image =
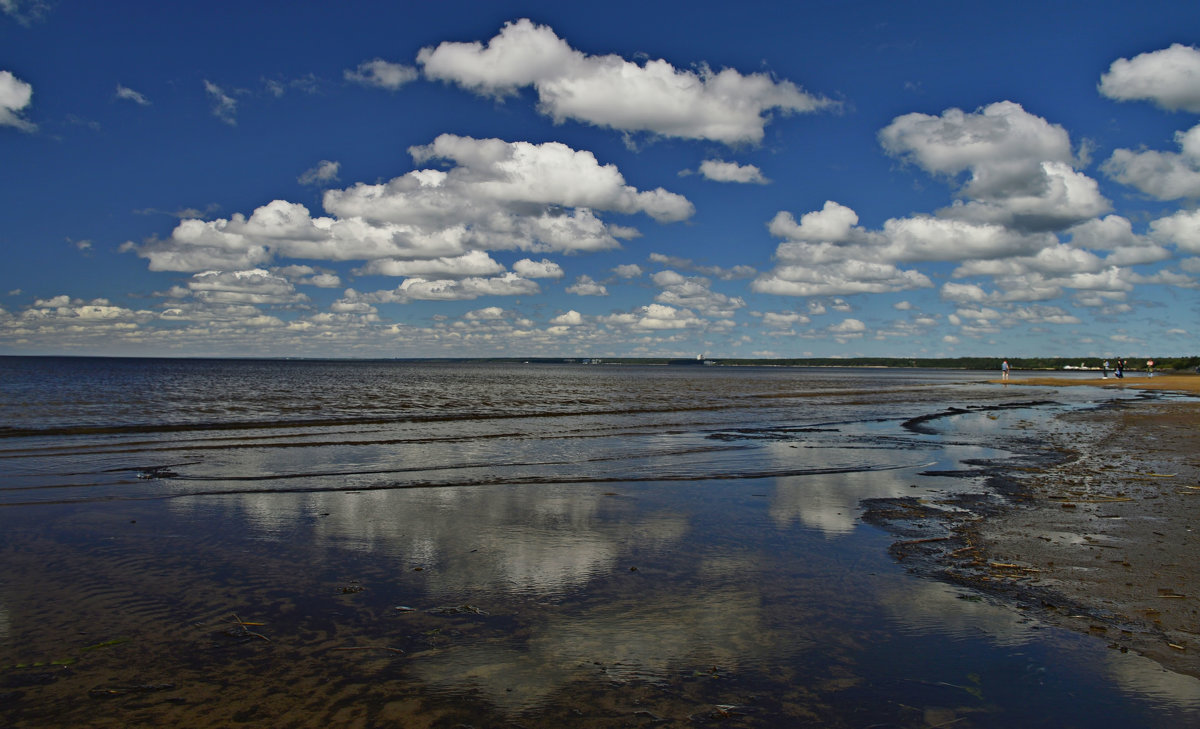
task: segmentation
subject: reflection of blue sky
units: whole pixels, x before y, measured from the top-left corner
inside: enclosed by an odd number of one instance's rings
[[[917,636],[939,634],[955,640],[969,640],[981,634],[993,645],[1017,648],[1035,642],[1054,638],[1055,631],[1006,605],[961,599],[967,590],[932,581],[907,581],[893,584],[877,594],[880,602],[900,628]],[[1106,648],[1089,638],[1071,634],[1062,636],[1062,640],[1085,643],[1100,656],[1097,662],[1122,690],[1130,694],[1169,702],[1182,707],[1200,708],[1200,680],[1165,670],[1158,663],[1134,653],[1123,653]]]
[[[970,638],[982,633],[995,645],[1017,646],[1035,639],[1037,625],[1027,617],[1007,607],[984,601],[972,601],[960,599],[970,591],[938,582],[919,580],[892,584],[878,594],[878,598],[890,616],[906,630],[917,634],[940,633],[952,638]]]

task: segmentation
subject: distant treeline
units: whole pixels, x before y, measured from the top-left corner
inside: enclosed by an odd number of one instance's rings
[[[722,359],[719,364],[765,364],[818,367],[824,366],[899,367],[977,370],[999,370],[1003,358],[993,357],[927,358],[885,358],[881,358],[748,360]],[[1108,361],[1110,369],[1115,366],[1116,359],[1099,357],[1066,358],[1060,357],[1036,357],[1024,358],[1007,358],[1011,368],[1019,370],[1061,370],[1070,368],[1101,369],[1104,362]],[[1145,370],[1147,360],[1152,360],[1156,371],[1176,370],[1181,371],[1194,371],[1200,364],[1200,356],[1185,357],[1152,357],[1137,360],[1127,359],[1126,367],[1131,370]]]
[[[777,358],[765,359],[713,358],[705,362],[664,358],[583,358],[503,358],[493,361],[514,361],[534,363],[569,363],[671,365],[700,365],[709,363],[718,366],[854,367],[929,368],[971,370],[999,370],[1003,359],[997,357],[921,358],[866,357],[852,358]],[[1115,366],[1116,358],[1078,357],[1016,357],[1007,359],[1012,369],[1020,370],[1100,369],[1107,358],[1110,369]],[[1153,360],[1155,371],[1195,371],[1200,365],[1200,356],[1185,357],[1156,357],[1127,359],[1127,370],[1145,370],[1147,360]]]

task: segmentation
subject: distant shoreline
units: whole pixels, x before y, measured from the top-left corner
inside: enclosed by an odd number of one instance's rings
[[[891,369],[932,369],[974,371],[999,371],[1002,357],[910,358],[863,357],[855,358],[732,358],[706,357],[701,359],[672,357],[425,357],[361,358],[268,356],[224,357],[47,354],[37,355],[0,354],[0,360],[61,359],[200,361],[227,362],[344,362],[348,363],[509,364],[598,366],[605,365],[832,368]],[[1102,372],[1104,360],[1090,357],[1048,357],[1044,358],[1008,358],[1012,372]],[[1200,356],[1146,357],[1156,363],[1153,371],[1173,374],[1197,372],[1200,368]],[[1135,365],[1126,372],[1145,372],[1145,367]]]

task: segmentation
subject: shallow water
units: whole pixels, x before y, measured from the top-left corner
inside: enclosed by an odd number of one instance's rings
[[[1078,727],[1187,725],[1200,719],[1200,681],[1163,671],[1149,660],[1108,649],[1105,640],[1048,627],[1018,608],[910,574],[887,554],[890,537],[860,521],[862,499],[916,496],[932,501],[986,490],[979,463],[1021,460],[1055,413],[1119,395],[1086,388],[1008,389],[986,383],[992,373],[872,370],[463,364],[48,359],[0,359],[0,690],[0,714],[10,726],[102,725],[493,726],[833,726]]]

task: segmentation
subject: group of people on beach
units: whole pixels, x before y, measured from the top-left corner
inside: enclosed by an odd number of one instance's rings
[[[1104,360],[1102,366],[1103,378],[1107,379],[1109,370],[1112,369],[1116,378],[1123,378],[1127,365],[1125,358],[1115,358],[1115,368],[1110,367],[1110,360]],[[1006,359],[1001,362],[1002,381],[1009,381],[1010,365]],[[1154,360],[1147,360],[1147,371],[1151,377],[1153,373]]]
[[[1123,358],[1116,358],[1115,360],[1116,366],[1114,372],[1115,378],[1123,378],[1126,367],[1126,360]],[[1102,365],[1103,373],[1103,378],[1107,379],[1108,375],[1108,371],[1110,368],[1109,361],[1105,360]]]

